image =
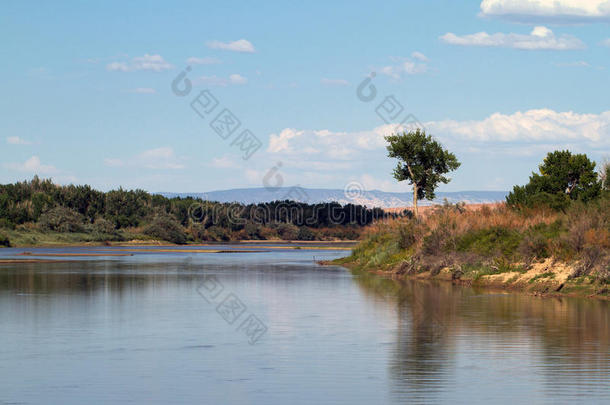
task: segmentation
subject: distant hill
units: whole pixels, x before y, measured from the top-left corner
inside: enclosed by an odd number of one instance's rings
[[[412,193],[403,193],[387,192],[376,190],[365,191],[355,190],[349,192],[339,189],[321,189],[280,187],[275,189],[257,188],[234,189],[215,191],[203,193],[176,193],[162,192],[156,193],[168,197],[197,197],[208,200],[223,202],[238,202],[247,204],[289,199],[290,200],[312,203],[330,202],[335,201],[342,204],[352,203],[374,207],[391,208],[404,207],[412,205]],[[439,192],[436,199],[432,201],[422,201],[421,205],[441,204],[446,198],[450,203],[464,202],[468,204],[478,204],[504,201],[508,193],[504,191],[464,191],[462,192]]]

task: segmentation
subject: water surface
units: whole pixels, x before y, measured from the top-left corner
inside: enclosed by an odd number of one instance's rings
[[[545,299],[516,294],[500,294],[443,284],[416,282],[399,283],[366,275],[355,275],[340,267],[319,267],[314,261],[347,255],[345,250],[279,249],[266,243],[257,253],[224,253],[154,252],[149,248],[124,248],[135,252],[133,256],[70,258],[58,263],[0,264],[0,404],[66,404],[139,403],[208,404],[241,403],[264,404],[309,403],[348,404],[449,402],[610,403],[610,306],[604,301],[573,299]],[[34,254],[99,250],[114,251],[118,248],[26,249]],[[242,326],[249,319],[257,319],[265,329],[257,335]],[[232,245],[185,248],[194,249],[258,249]],[[16,258],[23,249],[3,249],[0,256]]]

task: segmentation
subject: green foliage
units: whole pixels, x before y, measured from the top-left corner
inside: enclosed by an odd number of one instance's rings
[[[187,241],[187,236],[180,224],[172,218],[168,216],[157,216],[144,230],[144,234],[156,238],[177,244],[185,244]]]
[[[0,229],[4,228],[5,229],[11,229],[9,230],[15,229],[15,224],[9,220],[5,218],[0,218]]]
[[[215,241],[228,241],[230,240],[230,236],[226,229],[217,226],[213,226],[207,229],[207,231],[206,240]]]
[[[72,233],[79,232],[84,232],[84,217],[74,210],[66,207],[59,206],[51,209],[40,215],[38,225],[42,230]]]
[[[297,239],[299,240],[306,241],[311,241],[315,239],[315,235],[308,227],[304,227],[304,226],[299,228],[297,235]]]
[[[5,234],[0,233],[0,246],[9,247],[11,246],[8,236],[4,235]]]
[[[298,235],[299,229],[298,227],[292,224],[288,223],[280,223],[278,224],[277,225],[277,232],[281,239],[286,240],[296,240]]]
[[[441,144],[421,130],[417,130],[408,133],[394,134],[384,138],[389,144],[387,148],[389,158],[398,158],[398,163],[394,171],[394,177],[399,181],[408,181],[413,186],[418,200],[435,198],[435,191],[440,183],[447,184],[450,180],[445,174],[457,169],[461,165],[454,154],[444,149]]]
[[[539,173],[532,173],[528,184],[524,186],[516,186],[506,199],[509,206],[518,207],[548,206],[554,209],[565,209],[573,201],[589,202],[599,197],[601,190],[601,183],[595,170],[596,164],[584,154],[573,154],[567,150],[549,153],[539,168]]]
[[[66,232],[91,234],[84,239],[121,240],[134,228],[149,224],[154,217],[169,217],[182,227],[187,228],[194,239],[223,241],[239,239],[258,239],[275,238],[311,240],[311,238],[359,238],[359,228],[370,224],[378,218],[397,217],[397,214],[387,214],[379,208],[369,209],[365,206],[348,204],[343,206],[335,202],[310,204],[286,200],[247,205],[222,203],[191,198],[169,198],[159,195],[152,195],[142,190],[125,190],[121,188],[104,193],[93,189],[89,186],[61,186],[53,184],[51,180],[42,180],[36,177],[31,181],[19,182],[14,184],[0,185],[0,227],[10,230],[34,223],[45,232]],[[29,232],[33,232],[33,228],[28,226]],[[160,235],[164,239],[172,236]]]
[[[499,227],[490,228],[468,233],[459,238],[456,245],[457,251],[466,252],[473,252],[483,256],[491,257],[499,253],[506,257],[513,256],[520,244],[523,236],[517,231]]]

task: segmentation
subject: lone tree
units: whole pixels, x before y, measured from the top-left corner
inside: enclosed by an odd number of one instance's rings
[[[580,201],[587,202],[595,199],[600,196],[602,185],[595,170],[596,163],[592,161],[584,154],[572,154],[569,150],[550,152],[539,167],[539,173],[532,173],[528,184],[524,186],[516,186],[507,198],[507,203],[512,206],[525,206],[530,207],[538,205],[546,205],[556,209],[563,209],[572,201]]]
[[[411,132],[386,136],[385,140],[389,143],[387,147],[389,157],[398,158],[398,163],[393,173],[394,177],[399,181],[408,180],[413,189],[413,200],[415,216],[418,217],[418,200],[435,198],[435,191],[440,182],[446,184],[451,180],[444,175],[456,169],[461,165],[454,154],[444,149],[441,144],[421,130],[411,131]]]

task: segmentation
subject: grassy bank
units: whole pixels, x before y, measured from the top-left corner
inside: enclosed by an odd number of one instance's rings
[[[335,261],[336,264],[395,277],[435,278],[466,284],[505,288],[540,294],[561,294],[610,298],[610,200],[606,198],[586,204],[574,204],[563,212],[546,209],[513,210],[503,205],[472,211],[453,205],[437,207],[418,220],[400,219],[379,222],[369,228],[363,240],[353,251],[351,256]]]

